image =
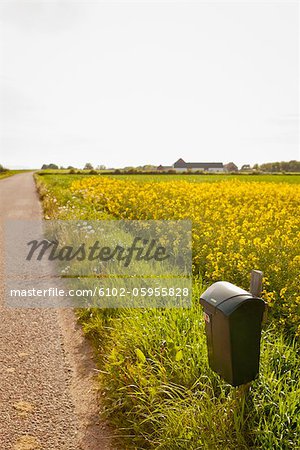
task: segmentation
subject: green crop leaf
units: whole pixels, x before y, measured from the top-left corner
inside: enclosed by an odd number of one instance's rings
[[[143,352],[138,348],[134,350],[136,351],[135,352],[137,357],[140,362],[144,363],[146,362],[146,358]]]
[[[183,353],[182,350],[179,350],[176,354],[175,359],[177,362],[181,361],[183,357]]]

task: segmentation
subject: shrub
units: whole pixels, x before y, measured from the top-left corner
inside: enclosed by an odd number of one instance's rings
[[[8,170],[9,169],[4,168],[0,163],[0,173],[7,172]]]

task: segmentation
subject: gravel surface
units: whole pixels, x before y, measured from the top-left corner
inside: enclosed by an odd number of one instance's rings
[[[90,346],[83,337],[72,310],[68,309],[30,309],[10,308],[5,305],[4,292],[5,287],[3,237],[3,231],[1,225],[0,254],[0,420],[0,450],[107,450],[112,448],[109,437],[110,432],[106,424],[100,421],[98,395],[94,378],[95,367]],[[41,218],[41,207],[37,196],[32,173],[23,173],[0,181],[0,222],[2,226],[6,218],[31,219]]]

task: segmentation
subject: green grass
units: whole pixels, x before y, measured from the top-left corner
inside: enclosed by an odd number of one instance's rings
[[[0,175],[0,180],[11,176],[16,174],[24,172],[25,171],[19,170],[7,170],[9,171],[1,172]]]
[[[300,448],[300,344],[284,335],[274,321],[265,326],[262,338],[260,376],[252,383],[249,390],[229,386],[210,370],[207,361],[207,352],[202,311],[198,301],[203,287],[200,279],[194,278],[193,303],[191,309],[124,309],[114,310],[84,309],[77,312],[84,331],[92,340],[99,363],[99,384],[101,389],[104,414],[115,428],[117,436],[121,436],[120,449],[208,450],[295,450]],[[72,180],[78,179],[78,175],[52,175],[37,177],[46,217],[51,218],[76,219],[93,219],[110,218],[107,214],[96,211],[71,193],[69,187]],[[274,180],[283,179],[275,174]],[[174,176],[161,176],[163,180]],[[148,176],[131,176],[135,179]]]
[[[21,173],[33,171],[34,170],[23,170],[19,169],[21,170],[8,170],[4,172],[1,172],[0,175],[0,180],[6,178],[7,178],[14,175]]]
[[[263,332],[260,377],[252,383],[249,392],[241,388],[232,388],[211,371],[207,363],[207,354],[201,308],[197,300],[199,291],[192,308],[183,310],[133,310],[113,311],[85,310],[80,313],[84,330],[93,340],[99,356],[101,373],[99,380],[102,387],[106,415],[118,430],[118,434],[123,434],[126,448],[143,449],[224,449],[287,449],[299,449],[300,424],[299,407],[300,386],[299,375],[300,366],[299,350],[294,342],[289,342],[276,330],[270,328]]]
[[[12,175],[8,172],[2,172],[4,173],[0,173],[0,180],[8,177]]]

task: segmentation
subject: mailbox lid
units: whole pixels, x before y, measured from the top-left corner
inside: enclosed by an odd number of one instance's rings
[[[266,305],[264,301],[261,298],[253,297],[249,292],[248,295],[244,295],[233,297],[219,305],[218,310],[222,311],[225,316],[229,316],[236,310],[242,306],[245,311],[245,307],[249,311],[256,311],[256,314],[258,314],[258,317],[262,316]]]
[[[234,297],[242,296],[243,297],[253,298],[251,294],[248,292],[228,282],[224,281],[220,281],[213,284],[201,295],[200,299],[200,303],[204,306],[208,306],[211,311],[214,311],[221,303],[226,301]]]

